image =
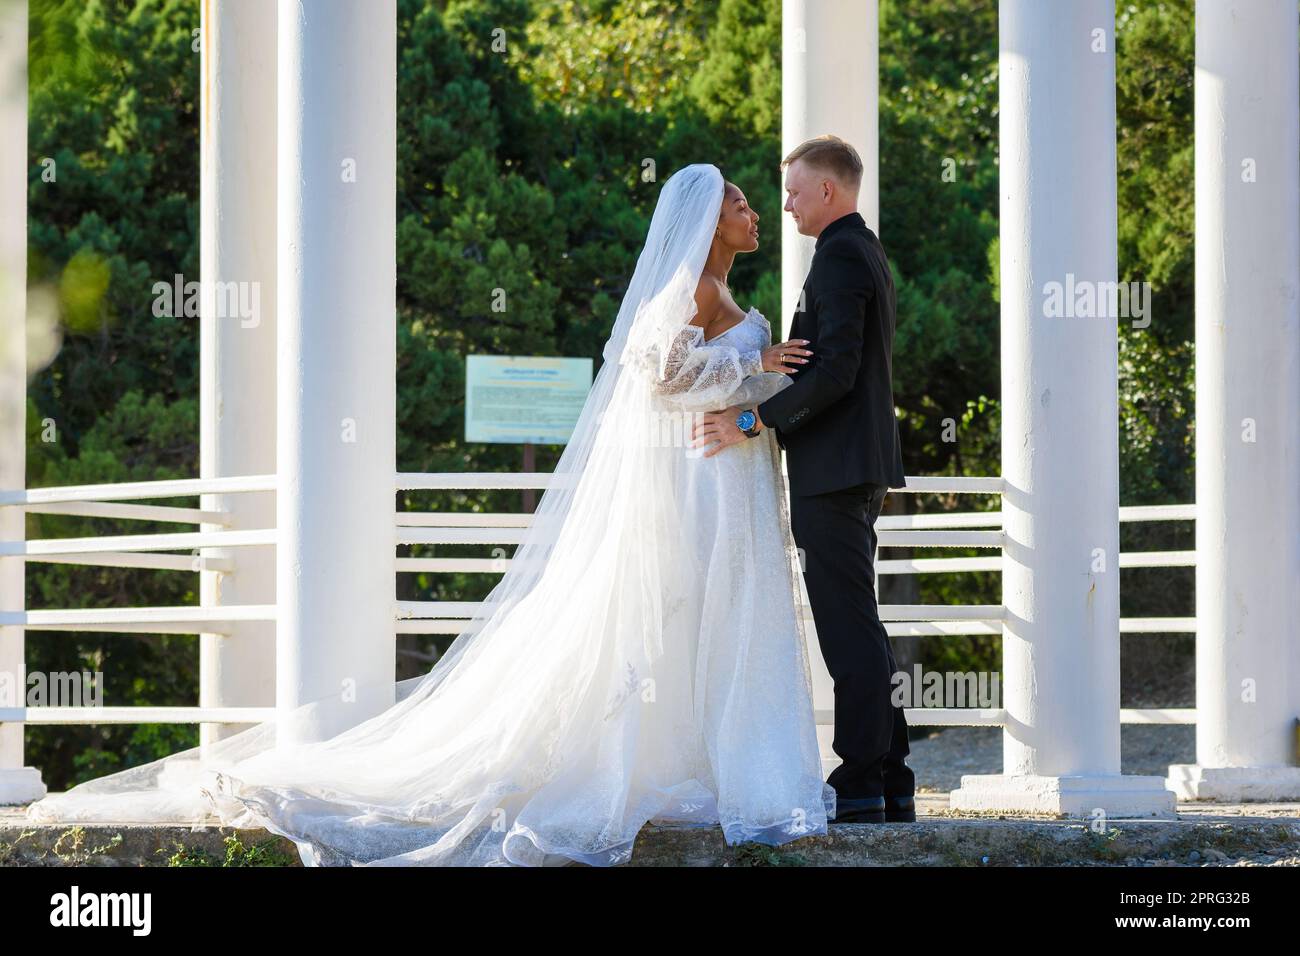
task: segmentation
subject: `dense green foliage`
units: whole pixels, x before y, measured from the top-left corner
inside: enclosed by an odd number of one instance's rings
[[[776,237],[780,215],[780,2],[767,0],[399,0],[398,231],[399,471],[517,470],[518,448],[463,442],[464,357],[471,353],[597,356],[636,258],[661,180],[686,162],[712,161],[743,188]],[[192,0],[31,0],[30,251],[32,293],[56,295],[63,327],[63,348],[29,389],[29,486],[197,476],[198,322],[152,315],[152,283],[198,272],[198,4]],[[900,299],[895,384],[909,475],[999,473],[997,255],[997,0],[881,0],[881,234],[896,273]],[[1120,277],[1151,282],[1155,320],[1146,331],[1120,326],[1123,503],[1191,501],[1191,148],[1192,1],[1168,0],[1119,10]],[[107,704],[193,703],[196,684],[196,638],[30,633],[27,642],[31,670],[103,670]],[[32,728],[28,755],[55,788],[193,742],[193,727]],[[193,575],[32,564],[28,603],[32,608],[196,603]],[[732,273],[737,296],[774,317],[779,311],[779,248],[771,239]],[[997,574],[929,577],[906,584],[926,602],[999,602]],[[400,597],[472,598],[487,591],[490,576],[402,575]],[[996,640],[925,643],[926,663],[961,669],[998,665]],[[31,516],[30,537],[178,528],[66,517]],[[1190,578],[1142,592],[1124,613],[1190,613]],[[407,507],[515,509],[518,494],[435,495],[410,495]],[[970,501],[896,496],[907,509],[969,508]],[[490,308],[496,288],[508,290],[508,311]],[[54,183],[42,177],[46,157],[56,160]],[[538,455],[545,470],[560,449]]]

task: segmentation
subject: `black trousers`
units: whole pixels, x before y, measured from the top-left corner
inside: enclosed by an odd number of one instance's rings
[[[802,554],[804,576],[821,650],[834,685],[834,750],[843,762],[827,778],[841,799],[914,794],[914,774],[904,761],[909,752],[907,726],[903,709],[894,707],[891,698],[896,663],[886,630],[880,619],[874,589],[874,558],[878,541],[874,525],[888,489],[882,485],[867,484],[814,496],[790,496],[793,537]]]

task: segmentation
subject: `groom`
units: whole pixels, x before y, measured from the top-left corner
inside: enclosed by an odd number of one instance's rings
[[[816,238],[816,248],[790,335],[808,340],[813,359],[792,374],[792,384],[750,410],[736,407],[704,415],[695,435],[716,442],[706,457],[771,427],[787,455],[793,536],[804,557],[804,576],[820,645],[835,692],[834,750],[842,762],[827,779],[837,793],[837,822],[914,822],[914,773],[906,765],[908,734],[903,709],[891,705],[892,679],[896,666],[886,629],[880,620],[874,590],[875,523],[889,488],[905,486],[892,392],[892,345],[895,328],[895,292],[890,267],[880,242],[856,210],[863,166],[856,149],[837,137],[825,136],[801,144],[785,158],[787,204],[800,234]]]

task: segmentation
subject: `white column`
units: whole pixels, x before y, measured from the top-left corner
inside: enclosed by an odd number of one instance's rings
[[[950,800],[954,809],[1058,812],[1072,816],[1170,816],[1175,802],[1161,778],[1120,775],[1117,322],[1105,295],[1091,306],[1076,296],[1083,290],[1102,291],[1117,278],[1117,233],[1114,20],[1113,0],[1077,0],[1069,4],[1045,4],[1037,0],[1001,0],[999,24],[1002,436],[1004,552],[1004,774],[965,776]],[[1053,292],[1059,292],[1070,304],[1055,315]]]
[[[202,9],[200,164],[200,269],[203,282],[200,378],[200,473],[203,478],[272,474],[276,468],[276,6],[261,0],[216,0]],[[202,635],[200,653],[200,705],[206,707],[273,706],[275,698],[275,624],[267,622],[233,622],[226,633]],[[233,562],[232,572],[202,571],[202,605],[275,605],[275,556],[273,548],[206,549],[203,555]],[[202,507],[229,512],[228,530],[275,528],[275,495],[267,493],[203,496]],[[203,743],[226,737],[247,725],[202,724]]]
[[[27,154],[27,1],[0,4],[0,490],[18,490],[26,488],[26,272],[28,159]],[[24,725],[19,723],[0,723],[0,804],[24,803],[44,797],[46,789],[36,768],[23,766]],[[22,707],[26,691],[24,632],[22,626],[0,625],[0,707]],[[25,607],[25,568],[23,557],[0,558],[0,612],[22,612]],[[25,535],[24,512],[21,507],[0,507],[0,541],[22,541]]]
[[[317,739],[361,721],[393,703],[395,672],[395,314],[396,0],[281,1],[278,10],[278,368],[277,704],[285,714],[302,704],[321,704],[306,720],[286,722],[290,739]]]
[[[1300,799],[1295,720],[1300,714],[1300,159],[1300,68],[1296,54],[1300,20],[1294,0],[1202,0],[1196,4],[1195,141],[1196,274],[1197,764],[1170,766],[1169,785],[1185,799]]]
[[[853,145],[864,162],[864,173],[859,196],[859,210],[869,228],[878,233],[878,0],[783,0],[782,113],[782,158],[805,140],[824,134],[836,135]],[[815,240],[799,234],[788,214],[782,213],[782,336],[786,338],[812,258]]]
[[[825,133],[836,135],[853,145],[863,159],[864,171],[859,196],[859,210],[869,228],[878,233],[878,0],[783,0],[782,53],[782,158],[802,142]],[[782,211],[782,338],[788,338],[816,241],[799,234],[790,216]],[[824,716],[834,713],[833,683],[824,662],[811,616],[804,625],[813,683],[814,706]],[[833,727],[828,718],[817,726],[823,766],[827,773],[840,763],[831,746]],[[801,573],[796,574],[804,604],[808,602]],[[781,176],[781,202],[785,201],[783,170]]]

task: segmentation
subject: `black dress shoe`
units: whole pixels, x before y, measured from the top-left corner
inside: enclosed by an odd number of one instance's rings
[[[886,799],[882,796],[861,798],[838,798],[836,804],[836,815],[833,819],[832,823],[886,823]]]
[[[916,822],[914,797],[910,795],[885,797],[884,818],[885,822]]]

